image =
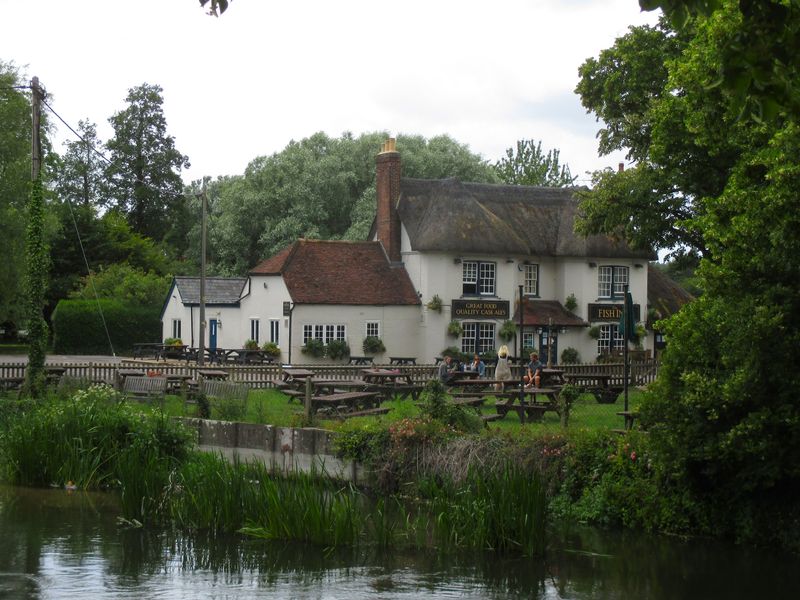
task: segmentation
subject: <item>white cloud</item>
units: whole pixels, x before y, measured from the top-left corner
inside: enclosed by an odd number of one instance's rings
[[[290,2],[235,0],[219,20],[206,16],[195,0],[85,1],[73,4],[62,0],[0,0],[0,59],[27,66],[27,75],[37,75],[51,94],[51,106],[72,124],[85,117],[97,123],[100,137],[109,138],[108,116],[124,108],[127,89],[145,82],[163,86],[168,130],[193,164],[184,179],[240,173],[254,157],[279,151],[289,142],[322,130],[331,135],[381,130],[430,136],[446,133],[493,161],[519,138],[541,139],[545,147],[558,147],[575,174],[618,163],[620,157],[597,158],[594,122],[574,95],[579,64],[608,46],[631,25],[656,21],[652,13],[640,13],[636,0],[536,1],[500,0],[496,2],[409,0],[398,2],[301,0]],[[58,142],[70,136],[61,126]]]

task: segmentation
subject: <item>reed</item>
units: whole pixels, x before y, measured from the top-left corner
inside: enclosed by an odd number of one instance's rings
[[[431,519],[431,535],[438,546],[444,549],[463,548],[479,548],[537,556],[543,554],[545,546],[546,498],[545,487],[539,478],[509,463],[497,471],[471,471],[463,485],[457,486],[451,483],[429,485],[427,491],[430,496],[428,508]]]

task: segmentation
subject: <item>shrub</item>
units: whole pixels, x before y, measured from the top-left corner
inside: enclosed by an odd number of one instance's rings
[[[447,327],[447,334],[453,337],[457,337],[463,334],[463,327],[459,321],[451,320]]]
[[[441,299],[437,293],[431,299],[426,305],[428,309],[437,312],[441,312],[443,304]]]
[[[257,350],[259,349],[259,345],[257,341],[252,339],[249,339],[244,342],[243,348],[249,350]]]
[[[512,320],[505,320],[502,324],[498,331],[498,337],[503,341],[507,342],[514,338],[517,330],[516,325]]]
[[[565,301],[565,308],[571,312],[573,312],[577,307],[577,300],[574,294],[570,293],[567,297]]]
[[[307,342],[301,349],[302,353],[317,358],[322,358],[325,354],[325,346],[322,341],[311,337]]]
[[[281,353],[279,346],[273,342],[266,342],[262,347],[262,351],[269,356],[273,358],[278,358]]]
[[[454,404],[449,401],[443,384],[437,378],[428,382],[420,396],[420,405],[423,413],[453,428],[458,431],[475,433],[481,430],[482,423],[478,416],[463,406]]]
[[[331,340],[326,347],[326,353],[328,357],[333,360],[337,360],[349,357],[350,353],[350,348],[345,340]]]
[[[594,325],[589,328],[589,329],[587,333],[593,339],[599,339],[600,335],[601,329],[599,325]]]
[[[60,300],[52,316],[52,320],[54,336],[53,343],[54,352],[68,354],[106,354],[110,352],[108,335],[116,353],[132,351],[134,343],[160,340],[162,331],[158,307],[151,307],[127,303],[111,299],[98,300]],[[98,303],[102,310],[103,318],[98,311]]]
[[[178,338],[169,337],[164,339],[164,345],[171,346],[182,346],[183,344],[182,339]]]
[[[561,354],[560,361],[563,364],[576,364],[580,362],[580,358],[579,353],[574,347],[568,347],[563,350]]]
[[[362,346],[363,352],[366,354],[376,354],[380,353],[385,352],[386,349],[382,341],[379,337],[373,336],[367,336],[364,340]]]

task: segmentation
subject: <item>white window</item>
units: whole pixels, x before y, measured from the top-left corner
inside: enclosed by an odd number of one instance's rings
[[[492,262],[465,261],[462,266],[462,291],[463,295],[495,295],[495,288],[496,264]]]
[[[536,348],[536,335],[534,331],[524,331],[523,334],[523,348]]]
[[[538,296],[539,294],[538,282],[539,278],[539,264],[526,264],[524,274],[525,272],[524,287],[524,294],[534,296]]]
[[[313,338],[321,341],[326,344],[334,340],[346,340],[346,326],[338,324],[311,324],[303,326],[303,343],[306,344],[308,340]],[[277,321],[275,321],[276,325],[276,337],[277,335]]]
[[[270,322],[270,334],[269,341],[277,345],[281,344],[280,343],[280,337],[279,333],[280,327],[280,320],[276,319],[272,319]]]
[[[181,319],[172,319],[172,337],[178,339],[182,339],[181,332]]]
[[[256,318],[250,318],[250,339],[256,341],[257,343],[261,340],[259,338],[260,328],[260,320]]]
[[[366,337],[380,337],[380,321],[366,321]]]
[[[624,291],[629,282],[629,267],[619,266],[600,266],[598,270],[598,297],[607,298],[620,297],[624,295]]]
[[[624,339],[620,333],[617,324],[608,324],[600,326],[600,335],[598,339],[598,354],[602,354],[607,353],[613,350],[621,350],[624,346]]]
[[[483,353],[495,349],[495,324],[483,322],[478,323],[472,322],[463,323],[463,330],[461,348],[462,352],[472,354],[476,352]]]

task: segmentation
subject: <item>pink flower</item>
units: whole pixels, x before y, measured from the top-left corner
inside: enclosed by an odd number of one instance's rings
[[[632,461],[635,461],[637,457],[637,456],[635,451],[632,451],[630,457]]]

